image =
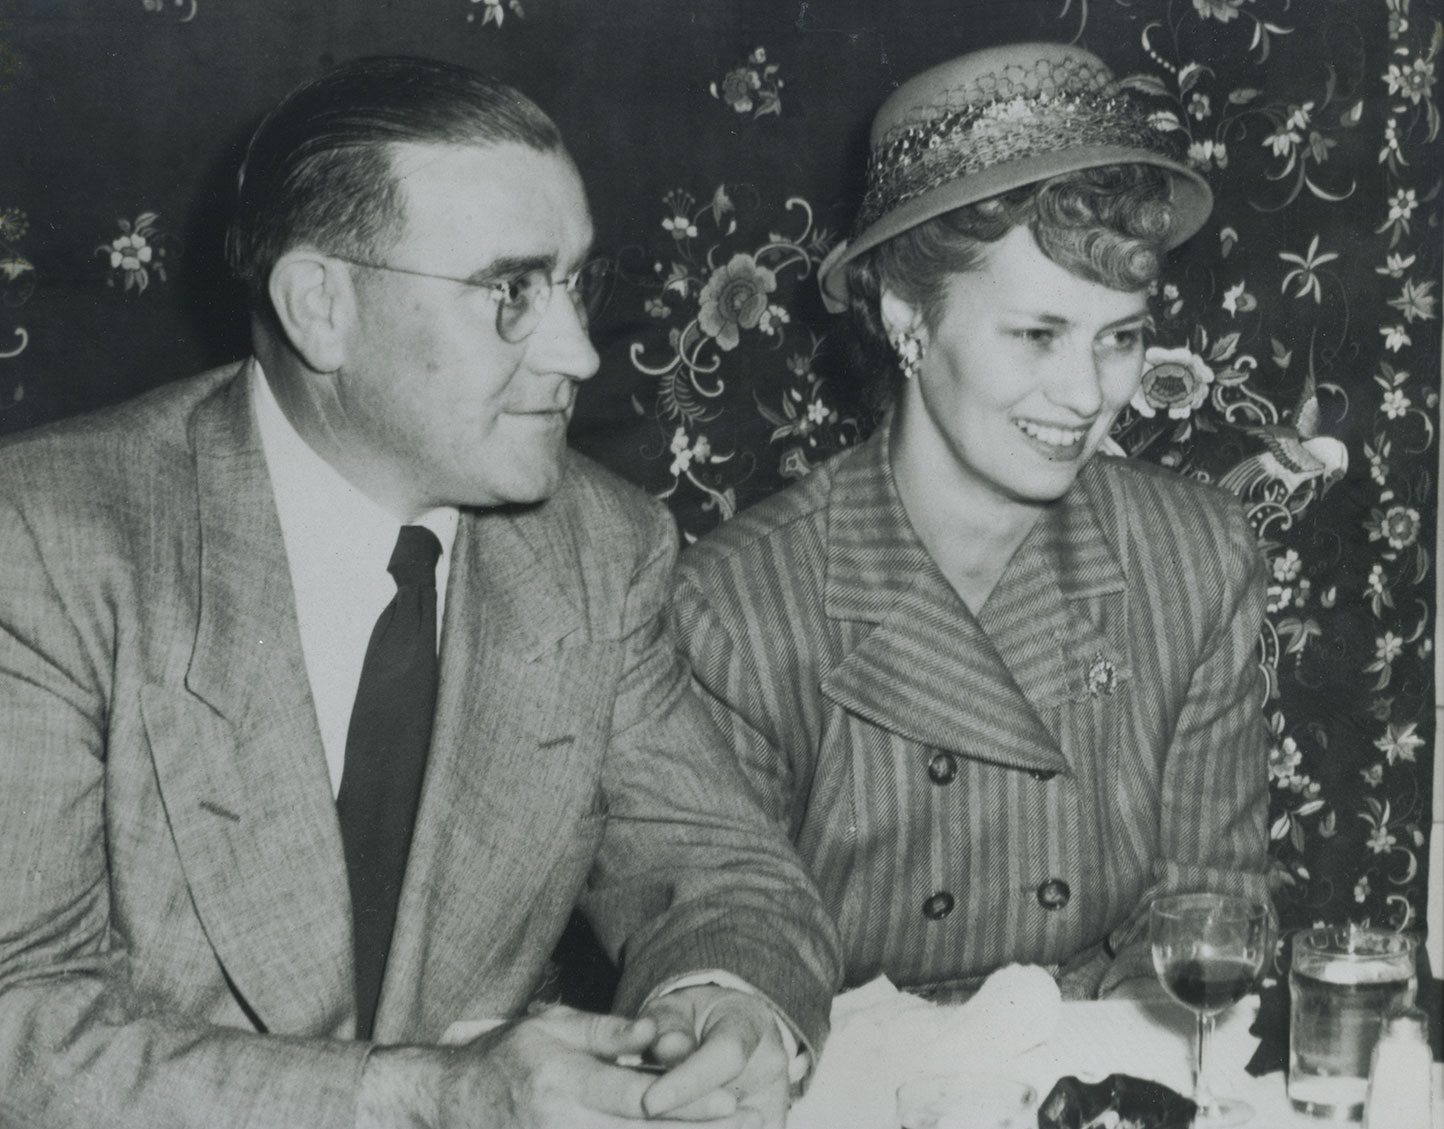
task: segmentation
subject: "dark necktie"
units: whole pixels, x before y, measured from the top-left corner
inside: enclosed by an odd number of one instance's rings
[[[394,924],[431,736],[438,678],[435,566],[442,547],[434,534],[422,526],[403,526],[387,568],[397,583],[397,593],[379,617],[368,644],[347,735],[344,769],[337,804],[352,903],[358,1040],[371,1035]]]

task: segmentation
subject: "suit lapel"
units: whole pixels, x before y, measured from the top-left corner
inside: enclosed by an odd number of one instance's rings
[[[530,985],[510,982],[525,973],[522,959],[491,966],[477,956],[498,952],[532,908],[533,892],[549,870],[551,849],[571,832],[562,822],[591,800],[596,770],[573,763],[580,744],[576,730],[593,711],[576,695],[587,694],[585,670],[570,678],[559,644],[583,624],[577,598],[564,591],[561,578],[576,575],[575,548],[542,507],[463,513],[453,551],[442,642],[441,679],[430,759],[376,1025],[377,1038],[436,1037],[467,1006],[502,1010],[523,996]]]
[[[829,617],[861,625],[876,624],[822,681],[823,693],[841,706],[893,732],[923,744],[1014,767],[1053,772],[1070,771],[1058,734],[1044,721],[1058,716],[1053,707],[1073,693],[1073,654],[1099,644],[1099,634],[1090,617],[1086,599],[1105,591],[1122,591],[1122,573],[1087,504],[1078,516],[1071,505],[1054,507],[1030,534],[977,619],[945,581],[909,523],[891,476],[886,432],[838,469],[830,497],[826,605]]]
[[[342,1026],[354,1015],[349,902],[338,826],[300,645],[286,557],[252,407],[246,369],[198,408],[194,420],[199,512],[199,621],[183,689],[150,688],[144,707],[166,801],[197,912],[235,988],[268,1030],[289,1031]]]

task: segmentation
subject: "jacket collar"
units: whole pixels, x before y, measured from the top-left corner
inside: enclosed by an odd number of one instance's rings
[[[1043,771],[1065,772],[1069,766],[1050,723],[1058,703],[1096,692],[1088,671],[1107,669],[1126,675],[1122,646],[1126,572],[1098,510],[1101,469],[1090,464],[1066,499],[1047,510],[1022,544],[980,616],[975,617],[943,578],[908,520],[891,471],[888,422],[869,442],[836,465],[829,494],[825,604],[829,618],[875,625],[823,680],[822,691],[838,704],[894,732],[924,744],[1004,764]]]

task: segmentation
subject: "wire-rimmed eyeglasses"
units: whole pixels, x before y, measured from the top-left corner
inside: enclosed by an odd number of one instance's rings
[[[609,264],[605,259],[590,260],[566,276],[554,279],[547,270],[539,266],[520,271],[501,279],[486,281],[367,261],[331,253],[331,257],[361,268],[451,282],[486,292],[497,301],[496,329],[499,336],[508,344],[519,344],[535,330],[545,315],[554,291],[560,286],[571,300],[581,326],[585,331],[604,298],[610,277]]]

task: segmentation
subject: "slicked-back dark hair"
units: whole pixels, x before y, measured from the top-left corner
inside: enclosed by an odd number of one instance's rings
[[[562,139],[554,123],[539,107],[513,88],[468,68],[406,55],[356,59],[296,88],[264,118],[252,137],[238,177],[236,210],[226,238],[226,260],[257,311],[269,312],[268,283],[275,262],[290,248],[306,243],[342,255],[370,259],[384,252],[401,233],[406,219],[388,147],[400,143],[478,145],[516,143],[544,152],[563,151]]]

